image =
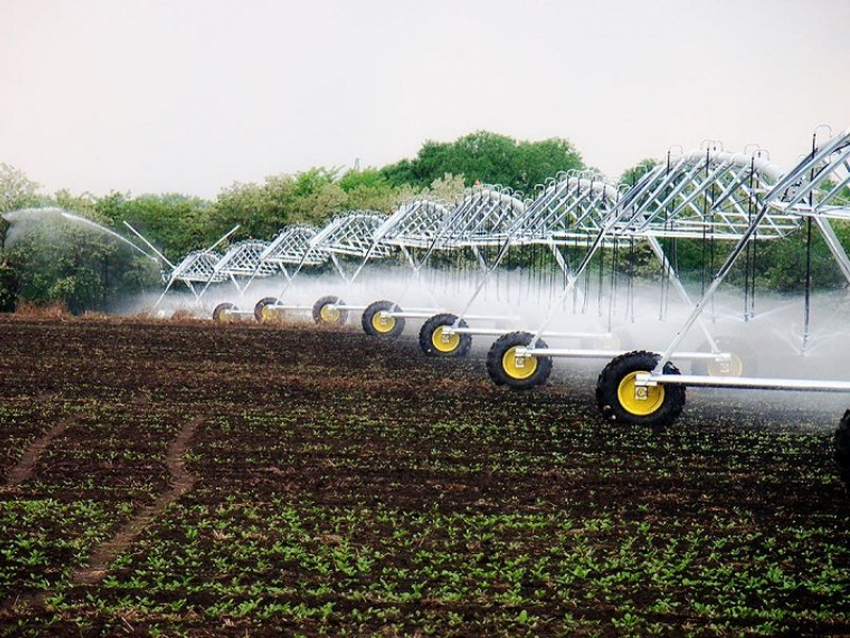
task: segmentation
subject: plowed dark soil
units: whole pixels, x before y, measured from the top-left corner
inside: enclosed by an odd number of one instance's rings
[[[840,414],[838,403],[792,402],[766,394],[730,395],[693,391],[681,420],[665,430],[613,427],[598,418],[592,392],[599,365],[577,368],[563,362],[549,387],[518,395],[488,382],[481,352],[462,361],[426,359],[412,336],[385,343],[352,329],[276,326],[9,318],[0,321],[0,561],[0,633],[12,635],[157,633],[199,635],[228,634],[503,634],[850,634],[849,494],[832,467],[829,441]]]

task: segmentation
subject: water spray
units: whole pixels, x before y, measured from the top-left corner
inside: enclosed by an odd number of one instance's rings
[[[112,230],[86,218],[66,212],[61,212],[62,217],[70,220],[88,225],[98,230],[115,238],[129,246],[155,263],[159,263],[161,259],[165,259],[161,255],[156,256],[147,252],[126,238]]]

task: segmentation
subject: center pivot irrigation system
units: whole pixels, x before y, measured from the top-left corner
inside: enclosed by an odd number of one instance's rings
[[[716,376],[708,374],[682,375],[672,361],[677,349],[689,331],[699,319],[733,266],[757,237],[783,238],[805,223],[809,247],[814,225],[819,230],[844,276],[850,281],[850,262],[830,223],[834,219],[850,219],[850,203],[846,195],[850,177],[850,130],[819,144],[815,135],[812,151],[783,176],[776,175],[753,159],[749,170],[730,184],[721,196],[728,200],[745,201],[746,205],[739,220],[718,211],[721,229],[725,224],[728,233],[739,236],[733,249],[714,275],[710,284],[663,353],[636,351],[623,354],[613,359],[600,374],[596,390],[599,407],[606,418],[631,423],[667,424],[676,419],[684,407],[686,386],[842,392],[850,392],[850,381],[841,380],[760,378],[752,376]],[[640,198],[601,232],[628,233],[644,223]],[[850,443],[845,415],[837,439],[844,472],[850,471]],[[809,330],[811,278],[811,264],[809,251],[805,307],[804,345]],[[712,170],[714,174],[735,172],[732,168],[718,166]],[[684,213],[680,225],[685,226],[692,216]],[[742,189],[746,189],[746,199],[740,200]]]
[[[336,217],[323,229],[308,237],[304,236],[299,245],[301,254],[292,273],[287,275],[285,287],[278,296],[261,299],[254,307],[254,314],[261,322],[286,311],[311,312],[314,320],[319,323],[345,323],[351,311],[362,311],[366,307],[347,304],[341,297],[329,295],[323,297],[311,306],[286,303],[284,299],[288,290],[293,288],[297,278],[307,266],[319,266],[329,261],[346,289],[350,291],[368,258],[380,259],[389,256],[392,250],[389,246],[375,245],[371,238],[386,219],[386,215],[373,211],[354,211]],[[351,269],[351,260],[360,260],[361,266]]]
[[[268,320],[281,311],[310,311],[317,323],[343,323],[352,312],[361,312],[363,329],[367,334],[394,338],[403,332],[406,319],[426,319],[443,310],[434,293],[435,281],[425,281],[422,270],[432,262],[435,255],[468,251],[479,268],[488,269],[488,260],[480,249],[498,240],[503,227],[507,227],[523,210],[523,203],[506,188],[478,186],[469,190],[463,199],[451,208],[440,202],[420,199],[404,204],[388,217],[377,213],[359,211],[339,216],[301,247],[301,258],[292,275],[287,275],[287,285],[278,296],[261,299],[254,310],[258,320]],[[410,271],[396,301],[381,300],[359,305],[345,302],[343,298],[357,293],[354,284],[369,264],[395,255]],[[283,300],[307,265],[323,265],[329,258],[346,289],[338,295],[325,295],[310,307]],[[401,302],[413,286],[430,297],[431,307],[402,307]],[[506,319],[499,316],[481,316],[475,318],[495,320]],[[347,259],[349,268],[342,262]]]
[[[577,280],[570,282],[570,277],[576,274],[569,263],[590,246],[608,219],[615,213],[626,186],[609,184],[592,175],[564,173],[538,188],[537,196],[527,202],[524,211],[498,240],[499,249],[493,261],[459,313],[436,316],[427,321],[420,332],[420,346],[426,353],[438,356],[458,356],[468,351],[473,335],[494,337],[505,334],[501,330],[470,326],[468,313],[491,278],[512,250],[520,250],[529,246],[541,246],[550,251],[563,279],[563,293],[559,302],[549,305],[562,316],[567,312],[566,298],[572,293],[575,303],[579,298]],[[522,331],[512,332],[500,339],[496,351],[502,364],[489,367],[495,382],[519,388],[537,385],[545,380],[541,375],[548,375],[548,360],[544,360],[540,369],[536,368],[536,360],[525,356],[514,356],[518,349],[529,346],[534,335],[537,347],[547,347],[540,337],[575,340],[586,350],[591,348],[605,356],[629,337],[622,324],[615,326],[615,312],[617,285],[617,257],[622,251],[633,257],[635,249],[634,237],[603,237],[600,245],[609,248],[613,256],[606,310],[602,298],[604,279],[599,286],[598,310],[605,323],[605,331],[540,331],[535,335]],[[647,236],[648,243],[684,300],[690,301],[656,237]],[[626,315],[634,319],[634,290],[631,279],[627,288]],[[602,280],[604,263],[600,262],[597,272]],[[586,309],[587,295],[583,294],[581,308]],[[572,303],[574,315],[578,304]],[[585,285],[591,284],[586,275]],[[584,268],[585,275],[591,274]]]
[[[301,224],[288,226],[269,242],[251,239],[233,243],[223,254],[215,251],[239,229],[234,228],[205,250],[194,251],[174,265],[127,223],[128,228],[168,266],[157,308],[175,283],[185,284],[199,306],[211,286],[231,282],[239,300],[217,304],[212,317],[221,322],[250,315],[262,322],[293,314],[309,314],[318,323],[343,323],[359,312],[365,333],[380,337],[399,337],[408,319],[422,320],[418,344],[428,356],[455,357],[469,353],[473,337],[494,339],[487,355],[487,370],[494,383],[522,391],[546,384],[555,359],[610,360],[598,376],[595,399],[606,420],[629,424],[664,425],[672,423],[684,409],[686,387],[850,392],[850,380],[757,377],[757,364],[747,344],[728,335],[713,336],[714,321],[702,319],[708,307],[713,318],[716,293],[739,261],[743,261],[745,321],[756,320],[753,301],[759,264],[755,257],[757,242],[778,241],[803,233],[806,251],[803,325],[798,354],[806,354],[811,335],[812,241],[817,229],[843,276],[850,282],[850,261],[830,222],[850,219],[850,130],[820,142],[818,127],[810,150],[787,172],[772,164],[764,150],[732,154],[713,141],[690,153],[673,153],[631,185],[607,183],[591,172],[564,172],[544,183],[529,199],[500,186],[475,186],[454,204],[419,197],[402,205],[389,216],[373,211],[353,211],[338,215],[321,230]],[[654,319],[664,319],[671,291],[681,300],[682,323],[678,329],[665,331],[664,343],[649,344],[646,328],[654,318],[636,315],[634,298],[635,256],[640,249],[658,261],[662,277],[647,283],[660,289],[663,308]],[[680,239],[700,245],[703,259],[699,290],[688,291],[676,269],[676,245]],[[524,268],[547,287],[536,329],[517,329],[518,322],[534,323],[533,317],[515,316],[523,311]],[[493,287],[500,294],[499,274],[519,288],[508,314],[471,313]],[[332,271],[339,275],[340,291],[307,304],[298,299],[301,280]],[[835,456],[844,478],[850,482],[850,409],[835,435]],[[243,307],[254,279],[279,275],[285,280],[280,294]],[[394,300],[366,298],[387,282],[374,272],[390,272],[397,285]],[[592,286],[596,287],[597,316],[589,329],[578,329],[586,314]],[[430,298],[430,307],[408,307],[405,298],[413,290]],[[436,299],[439,282],[452,289],[453,309]],[[697,348],[682,348],[695,326],[700,343]],[[544,338],[570,340],[570,347],[549,347]],[[553,321],[567,319],[570,330],[549,330]],[[540,254],[545,255],[550,274],[542,278]],[[638,324],[639,340],[627,330],[628,324]],[[690,373],[682,375],[677,363],[688,361]],[[517,255],[522,268],[511,268],[511,255]],[[388,266],[380,271],[367,268],[377,262]]]
[[[489,267],[488,258],[482,248],[491,245],[507,225],[523,212],[523,203],[510,189],[479,185],[468,190],[463,198],[454,206],[450,208],[440,203],[418,200],[394,213],[373,237],[374,244],[398,247],[411,269],[406,284],[395,301],[382,300],[372,303],[365,310],[362,321],[364,331],[374,336],[393,337],[400,335],[404,329],[406,318],[423,320],[448,311],[437,302],[435,291],[438,283],[433,276],[430,281],[423,280],[423,269],[433,265],[438,255],[451,264],[452,259],[471,260],[477,270],[486,271]],[[432,307],[402,309],[401,303],[414,286],[429,297]],[[510,317],[496,315],[482,316],[477,319],[495,321],[506,320]]]
[[[612,197],[591,232],[595,235],[577,267],[567,278],[560,298],[563,302],[589,267],[597,252],[609,244],[615,256],[624,241],[632,255],[635,242],[646,243],[661,264],[669,284],[689,309],[696,307],[663,249],[662,241],[683,238],[702,240],[714,252],[714,241],[740,240],[755,211],[759,198],[780,176],[780,170],[759,156],[729,153],[714,147],[675,157],[669,152],[667,162],[656,167],[614,201]],[[548,348],[541,338],[559,308],[555,303],[538,329],[533,332],[516,332],[501,336],[489,350],[487,362],[488,372],[495,383],[524,390],[545,383],[551,371],[551,358],[610,358],[612,354],[623,355],[627,353],[591,347],[563,349]],[[676,357],[703,366],[715,376],[732,376],[742,374],[745,362],[739,354],[721,351],[720,344],[730,339],[715,339],[705,323],[698,321],[708,352],[676,351]],[[787,215],[774,215],[762,238],[775,238],[797,228],[797,220]],[[609,304],[609,321],[613,314],[614,298],[612,294]]]

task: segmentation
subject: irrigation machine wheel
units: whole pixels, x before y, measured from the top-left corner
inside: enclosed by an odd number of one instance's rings
[[[833,456],[839,472],[840,476],[849,489],[850,487],[850,410],[847,410],[843,416],[835,433],[833,441]]]
[[[264,323],[276,320],[280,318],[282,314],[282,310],[271,307],[278,303],[278,299],[274,297],[267,297],[260,300],[255,304],[254,311],[254,315],[257,322]]]
[[[685,387],[678,385],[635,386],[635,376],[640,373],[649,373],[655,368],[660,357],[657,353],[645,351],[633,351],[617,357],[607,364],[598,377],[596,391],[596,400],[603,418],[609,421],[635,425],[667,426],[680,415],[685,403]],[[681,374],[676,366],[669,362],[664,367],[663,374]]]
[[[443,329],[454,325],[458,318],[455,314],[445,313],[433,316],[424,323],[419,333],[419,341],[420,349],[427,355],[441,357],[463,357],[468,354],[472,344],[472,336],[467,334],[445,334]],[[461,327],[467,327],[467,323],[462,319],[457,326]]]
[[[232,322],[234,318],[230,311],[236,310],[237,308],[236,304],[229,302],[225,302],[217,305],[214,309],[212,315],[213,321],[217,323],[227,323]]]
[[[721,351],[731,354],[731,361],[717,361],[695,360],[691,367],[693,374],[717,377],[731,377],[750,376],[756,374],[758,370],[756,352],[744,340],[727,336],[720,336],[714,339]],[[710,345],[706,342],[700,347],[701,351],[710,352]]]
[[[335,296],[325,296],[316,301],[312,309],[312,315],[313,319],[316,324],[323,324],[340,325],[346,323],[348,316],[348,311],[343,309],[339,309],[334,306],[345,304],[342,300]]]
[[[372,303],[367,307],[362,316],[362,326],[364,331],[367,335],[388,338],[398,338],[402,333],[405,326],[405,319],[401,317],[392,317],[383,315],[384,312],[397,311],[403,311],[395,303],[387,300],[381,300]]]
[[[526,332],[513,332],[502,336],[493,343],[488,353],[486,363],[488,373],[492,381],[497,385],[504,385],[516,390],[528,390],[540,385],[544,385],[550,376],[552,368],[552,358],[536,355],[517,356],[517,350],[529,345],[533,339],[533,334]],[[536,343],[536,348],[545,348],[549,346],[540,338]]]

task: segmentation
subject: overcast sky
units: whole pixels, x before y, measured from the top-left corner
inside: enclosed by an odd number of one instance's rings
[[[414,0],[0,0],[0,160],[22,169],[49,192],[63,187],[76,191],[182,192],[211,198],[234,181],[260,181],[267,175],[322,166],[382,165],[415,155],[425,139],[447,141],[482,128],[522,139],[569,138],[588,162],[613,178],[643,157],[663,155],[672,144],[691,149],[707,138],[719,139],[732,151],[754,142],[770,149],[774,161],[785,167],[808,148],[814,126],[829,122],[838,132],[850,126],[850,0],[646,0],[640,1]]]

